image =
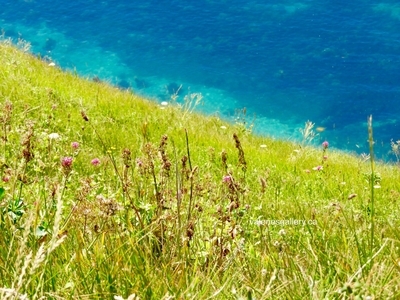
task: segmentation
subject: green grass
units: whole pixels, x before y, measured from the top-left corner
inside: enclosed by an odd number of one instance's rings
[[[0,295],[2,299],[118,299],[200,299],[394,299],[400,298],[400,269],[399,229],[400,174],[398,166],[379,163],[321,146],[316,148],[290,141],[279,141],[252,135],[243,123],[228,124],[215,115],[207,117],[192,111],[195,99],[188,97],[186,105],[171,104],[163,108],[156,103],[101,82],[95,82],[61,70],[4,41],[0,45],[1,142],[0,147]],[[364,134],[368,140],[367,122]],[[298,219],[305,224],[292,224]]]

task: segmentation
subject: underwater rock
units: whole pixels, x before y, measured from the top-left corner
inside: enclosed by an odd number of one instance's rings
[[[129,89],[131,86],[129,82],[123,79],[124,80],[120,80],[117,85],[120,88],[125,89]]]
[[[177,83],[173,82],[171,83],[170,83],[166,86],[168,94],[171,95],[175,95],[173,94],[180,95],[182,92],[182,85],[178,85]]]
[[[137,88],[141,89],[144,88],[148,87],[151,85],[148,82],[142,79],[135,77],[134,80]]]
[[[48,38],[45,43],[44,48],[44,49],[46,52],[50,52],[56,47],[57,43],[57,41],[51,38]]]

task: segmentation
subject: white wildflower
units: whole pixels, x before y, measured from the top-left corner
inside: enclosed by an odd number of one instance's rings
[[[48,136],[50,140],[56,140],[60,139],[60,135],[57,133],[50,133]]]

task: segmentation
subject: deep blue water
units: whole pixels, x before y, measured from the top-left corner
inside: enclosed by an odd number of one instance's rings
[[[29,1],[1,0],[0,27],[7,37],[22,38],[31,43],[33,52],[49,57],[64,69],[74,69],[83,76],[95,76],[160,101],[168,99],[173,88],[182,85],[181,94],[200,92],[204,98],[203,112],[212,113],[218,112],[221,116],[232,119],[236,109],[247,107],[249,122],[256,114],[255,131],[260,134],[286,139],[300,139],[299,129],[308,120],[325,129],[316,140],[320,142],[326,139],[335,147],[360,153],[367,152],[367,117],[373,114],[375,143],[379,157],[395,158],[389,155],[391,139],[400,140],[399,121],[400,113],[400,5],[396,1],[372,2],[367,0],[303,1],[196,0],[100,1],[81,0],[67,1],[33,0]]]

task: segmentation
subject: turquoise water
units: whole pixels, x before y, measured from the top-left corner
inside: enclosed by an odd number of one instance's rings
[[[232,121],[237,109],[247,107],[249,122],[256,115],[255,132],[281,139],[301,139],[299,130],[308,119],[317,126],[326,128],[315,141],[328,140],[332,146],[359,153],[368,152],[366,118],[373,114],[376,145],[378,158],[395,159],[389,153],[391,139],[400,140],[399,124],[400,102],[400,5],[395,1],[375,2],[358,0],[350,1],[269,1],[219,0],[177,1],[173,0],[127,1],[71,1],[67,3],[45,0],[29,1],[1,0],[0,27],[7,37],[25,39],[31,43],[33,52],[48,57],[63,68],[76,71],[83,76],[95,76],[159,101],[168,100],[174,90],[181,85],[180,98],[189,93],[203,93],[204,105],[198,109],[208,113],[216,113]]]

